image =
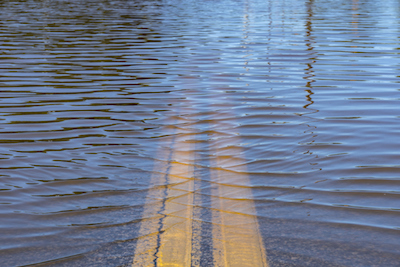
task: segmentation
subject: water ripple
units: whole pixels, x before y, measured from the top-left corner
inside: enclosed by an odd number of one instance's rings
[[[400,179],[399,151],[400,147],[398,66],[399,4],[395,1],[376,2],[367,0],[339,1],[263,1],[257,0],[185,1],[177,0],[121,1],[50,1],[1,1],[0,30],[0,214],[0,255],[6,267],[34,264],[69,266],[129,266],[142,221],[158,219],[161,214],[144,213],[145,205],[158,206],[165,190],[175,190],[170,202],[186,194],[195,194],[193,208],[201,215],[195,221],[208,227],[214,223],[206,215],[213,212],[212,199],[219,198],[229,203],[229,210],[220,211],[257,216],[272,266],[287,266],[312,262],[311,266],[397,266],[400,255],[393,248],[398,247]],[[177,154],[173,164],[189,164],[195,170],[193,175],[168,173],[171,152]],[[193,191],[182,189],[182,183],[167,183],[168,174],[195,181]],[[255,202],[255,212],[242,209],[241,202]],[[160,196],[145,204],[148,195]],[[221,177],[217,182],[211,178],[216,173]],[[215,195],[215,187],[220,187],[221,195]],[[149,183],[155,176],[160,182]],[[202,239],[211,238],[202,232]]]

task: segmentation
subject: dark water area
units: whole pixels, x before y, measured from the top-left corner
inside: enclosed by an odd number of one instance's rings
[[[0,266],[131,266],[141,225],[146,219],[144,209],[149,192],[159,190],[167,184],[150,182],[165,161],[159,150],[171,148],[171,138],[185,140],[189,137],[196,141],[193,151],[196,160],[181,160],[195,165],[196,195],[204,201],[192,204],[202,210],[202,219],[208,220],[206,200],[211,193],[210,169],[221,168],[231,180],[225,186],[231,190],[231,198],[254,203],[259,224],[270,266],[400,266],[400,3],[395,0],[382,1],[362,0],[216,0],[153,0],[149,1],[97,0],[0,1]],[[205,258],[212,257],[205,248],[199,266],[207,266]],[[252,196],[239,194],[242,187],[251,188]],[[250,183],[243,182],[240,175],[248,175]]]

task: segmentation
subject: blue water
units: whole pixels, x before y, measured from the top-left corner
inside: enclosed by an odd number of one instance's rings
[[[42,1],[28,0],[0,2],[0,257],[0,266],[131,266],[140,226],[146,219],[143,210],[147,194],[166,185],[149,182],[163,159],[159,149],[171,147],[171,139],[184,140],[188,134],[197,142],[192,152],[197,160],[186,163],[196,165],[196,193],[203,202],[193,203],[202,212],[204,235],[210,234],[206,226],[210,211],[207,201],[212,183],[209,172],[220,167],[231,179],[230,188],[250,187],[253,196],[235,194],[234,198],[254,203],[261,232],[271,266],[397,266],[400,259],[400,105],[400,5],[398,1],[344,0],[228,0],[212,1],[154,0],[150,1],[96,0]],[[200,261],[204,267],[212,255],[212,246],[204,242]],[[248,176],[250,183],[244,184],[241,175]],[[225,159],[217,164],[216,157]]]

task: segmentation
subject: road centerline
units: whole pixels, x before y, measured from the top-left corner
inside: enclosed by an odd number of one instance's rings
[[[193,243],[202,238],[198,236],[201,230],[192,227],[201,227],[201,223],[195,223],[194,217],[195,195],[195,177],[195,153],[196,135],[191,128],[196,127],[196,123],[189,120],[186,124],[189,134],[174,134],[175,138],[171,139],[171,151],[169,157],[163,164],[155,166],[153,171],[159,175],[152,175],[151,184],[166,184],[164,194],[150,190],[146,202],[143,214],[155,219],[143,221],[139,232],[140,236],[136,248],[132,266],[198,266],[199,255],[192,255],[200,252],[201,245]],[[236,266],[240,267],[253,266],[268,267],[267,257],[260,232],[247,169],[243,158],[234,158],[224,154],[223,147],[212,138],[208,142],[210,156],[209,177],[211,192],[210,196],[212,225],[212,262],[213,266]],[[215,118],[209,122],[211,127],[224,128],[223,119]],[[231,143],[240,144],[240,137],[228,133],[225,137],[230,139]],[[226,163],[235,163],[235,172],[225,168]],[[164,148],[159,153],[166,154],[168,149]],[[154,204],[154,199],[162,200]],[[165,173],[164,177],[158,174]]]

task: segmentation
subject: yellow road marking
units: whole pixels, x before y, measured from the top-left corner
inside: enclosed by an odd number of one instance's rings
[[[194,143],[191,139],[191,135],[175,138],[177,139],[170,138],[171,147],[172,151],[170,153],[166,147],[159,152],[164,159],[162,163],[158,164],[154,167],[153,174],[150,181],[151,185],[167,184],[166,188],[149,191],[144,209],[143,218],[150,218],[150,219],[142,221],[139,233],[141,237],[138,241],[136,248],[132,266],[190,266],[192,249],[193,198],[194,182],[193,174],[194,172],[193,162],[194,158]]]
[[[193,224],[194,186],[194,135],[189,133],[171,140],[171,152],[166,148],[160,151],[165,161],[155,167],[151,180],[151,185],[167,184],[167,188],[149,191],[144,209],[143,218],[150,218],[141,222],[140,237],[138,241],[132,266],[195,266],[193,259],[199,256],[192,254],[194,246],[198,248],[199,244],[192,244],[193,240],[199,240],[200,236],[194,236],[198,229],[193,229],[193,225],[199,227],[200,224]],[[260,233],[249,179],[246,167],[241,157],[235,159],[223,155],[223,150],[214,142],[210,153],[214,153],[216,166],[209,169],[213,186],[212,190],[213,248],[213,263],[215,267],[232,266],[244,267],[248,266],[268,267],[267,257]],[[236,166],[233,172],[223,168],[227,164],[232,165],[233,161]],[[233,143],[240,144],[240,138],[231,136],[229,140]],[[221,120],[216,120],[214,126],[221,126]],[[237,184],[241,186],[232,185]]]
[[[246,168],[243,162],[235,168],[236,173],[233,181],[232,177],[232,173],[222,169],[223,162],[219,154],[222,152],[216,149],[216,163],[218,167],[211,173],[213,182],[217,184],[213,191],[213,195],[218,196],[213,198],[213,216],[214,226],[213,230],[214,242],[214,266],[246,267],[247,266],[267,267],[268,263],[256,216],[256,212],[253,200],[253,196],[251,190],[248,186],[250,183]],[[233,182],[239,183],[244,186],[232,186]]]
[[[184,164],[177,162],[172,162],[169,177],[170,184],[181,183],[176,188],[169,188],[169,191],[178,190],[182,190],[182,195],[181,195],[166,202],[165,211],[166,218],[164,222],[159,250],[159,255],[158,266],[190,266],[191,261],[192,243],[193,201],[194,180],[193,176],[193,165],[189,164]],[[174,192],[168,192],[168,195],[174,195]]]

